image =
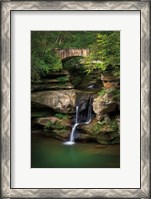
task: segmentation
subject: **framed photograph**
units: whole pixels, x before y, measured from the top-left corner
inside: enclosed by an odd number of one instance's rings
[[[150,198],[150,116],[149,112],[150,72],[150,1],[118,1],[112,2],[106,1],[102,2],[98,1],[28,1],[1,1],[1,41],[2,45],[1,62],[1,88],[2,92],[1,125],[1,198],[86,198]]]

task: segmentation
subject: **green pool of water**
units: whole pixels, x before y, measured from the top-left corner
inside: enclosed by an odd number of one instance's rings
[[[31,167],[34,168],[119,168],[120,166],[120,145],[106,145],[108,146],[98,144],[96,143],[76,143],[73,145],[64,145],[63,142],[53,139],[41,133],[42,134],[32,134],[31,139]]]

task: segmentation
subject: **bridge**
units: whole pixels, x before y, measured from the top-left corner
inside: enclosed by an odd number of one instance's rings
[[[72,57],[85,57],[89,55],[90,51],[89,49],[55,49],[55,51],[58,55],[62,61],[64,61]]]

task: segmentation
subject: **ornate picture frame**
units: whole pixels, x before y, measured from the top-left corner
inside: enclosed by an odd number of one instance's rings
[[[44,1],[46,2],[38,1],[29,2],[23,1],[2,1],[1,4],[1,45],[2,49],[1,58],[1,105],[1,155],[1,198],[49,198],[70,198],[74,197],[83,198],[104,197],[121,198],[150,198],[150,125],[150,104],[149,100],[150,94],[150,1],[114,1],[116,2],[108,1],[87,1]],[[126,11],[124,10],[140,11],[141,19],[141,31],[140,29],[141,37],[141,97],[141,143],[136,144],[140,144],[141,152],[140,156],[141,158],[141,177],[140,188],[137,189],[133,188],[123,189],[118,188],[112,189],[107,188],[99,189],[61,189],[57,188],[53,189],[41,188],[43,189],[19,188],[11,188],[11,158],[13,157],[11,154],[11,142],[13,139],[11,136],[11,126],[13,122],[11,118],[11,94],[13,91],[11,88],[11,53],[12,49],[10,40],[11,30],[11,11],[23,11],[27,10],[29,11],[40,10],[64,10],[68,11],[73,10],[88,10],[99,11],[103,10]]]

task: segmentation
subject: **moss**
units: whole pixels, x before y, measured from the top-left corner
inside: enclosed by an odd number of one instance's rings
[[[100,133],[105,123],[105,121],[101,121],[103,122],[97,122],[93,127],[92,131],[95,135],[96,134]]]
[[[58,120],[55,124],[56,129],[61,129],[66,130],[66,126],[62,125]]]
[[[114,131],[118,131],[118,127],[119,129],[118,124],[116,121],[111,121],[109,124],[110,128]]]
[[[48,121],[44,128],[47,129],[52,129],[50,128],[54,129],[61,130],[59,129],[66,130],[66,126],[62,125],[59,121],[54,122],[54,123],[50,121]]]
[[[63,137],[68,137],[70,133],[70,130],[58,129],[60,130],[56,129],[52,131],[54,132],[54,133],[58,135],[61,135]]]
[[[52,128],[54,125],[54,123],[50,121],[48,121],[44,127],[46,129]]]
[[[105,133],[103,133],[96,137],[97,141],[101,144],[119,144],[120,142],[120,136],[118,132],[109,132],[107,133],[103,134]]]
[[[120,98],[120,90],[116,88],[110,88],[112,89],[108,89],[107,92],[108,94],[112,94],[113,96],[113,100],[119,100]]]
[[[99,97],[100,96],[104,96],[106,94],[104,93],[111,94],[113,96],[113,100],[119,100],[120,98],[120,90],[116,88],[105,89],[103,88],[102,90],[98,92]]]
[[[64,83],[68,81],[69,81],[69,77],[67,76],[61,76],[63,77],[58,77],[57,79],[60,83]]]
[[[99,92],[98,93],[99,96],[105,96],[103,95],[107,92],[106,91],[104,88]]]
[[[55,114],[55,118],[56,117],[60,119],[68,119],[68,115],[66,114],[59,113]]]
[[[104,121],[98,122],[93,126],[92,130],[93,134],[97,134],[102,133],[105,126],[109,126],[111,132],[118,132],[118,127],[119,129],[118,124],[116,120],[112,120],[110,121]]]

